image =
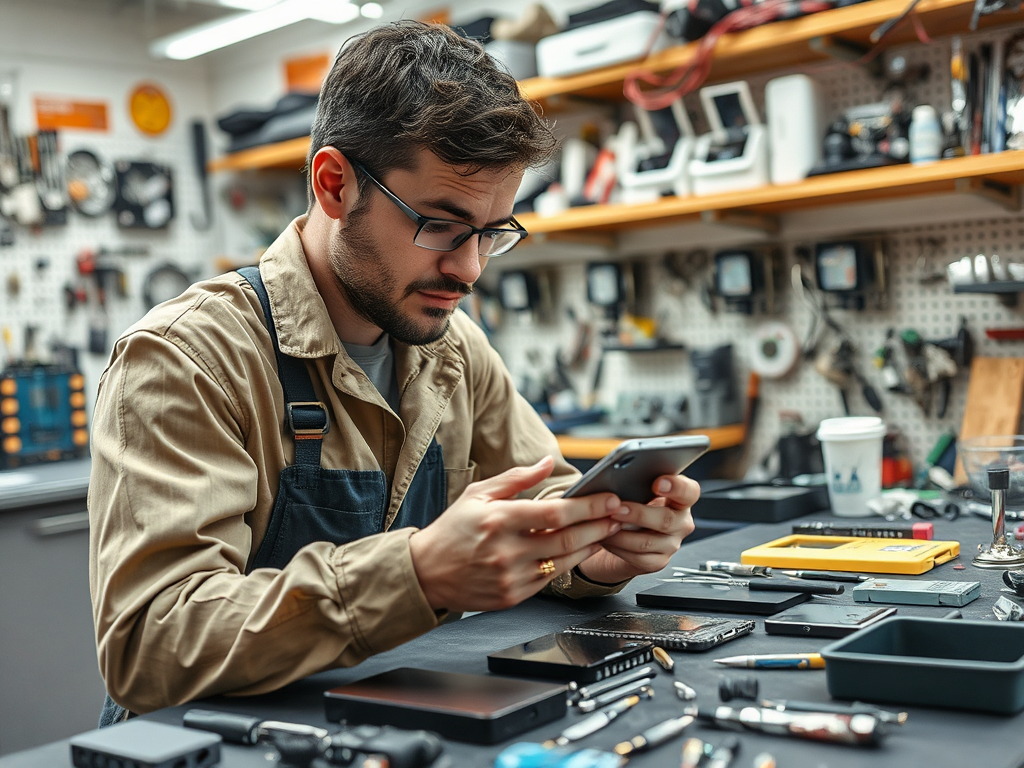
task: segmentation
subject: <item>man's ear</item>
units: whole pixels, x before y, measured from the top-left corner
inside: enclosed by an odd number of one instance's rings
[[[339,150],[332,146],[325,146],[316,152],[310,165],[310,179],[313,195],[318,205],[327,216],[344,224],[347,217],[358,201],[358,186],[353,167]]]

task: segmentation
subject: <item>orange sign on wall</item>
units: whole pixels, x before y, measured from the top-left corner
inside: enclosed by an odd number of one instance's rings
[[[134,88],[129,96],[129,112],[133,122],[144,134],[155,136],[162,134],[171,125],[172,111],[169,98],[160,86],[150,83],[141,83]]]
[[[440,24],[450,24],[451,14],[450,9],[446,6],[435,8],[421,12],[416,18],[420,21],[427,23]]]
[[[319,93],[323,80],[332,65],[332,59],[328,53],[294,58],[285,61],[285,67],[286,83],[288,92],[298,91],[308,93]]]
[[[40,131],[64,129],[78,129],[102,131],[109,131],[107,103],[103,102],[86,102],[63,97],[34,97],[37,127]]]

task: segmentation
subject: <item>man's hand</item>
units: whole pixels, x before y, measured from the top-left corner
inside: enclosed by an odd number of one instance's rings
[[[410,549],[416,573],[429,604],[434,610],[469,611],[504,609],[532,596],[558,575],[566,572],[603,549],[601,542],[612,543],[623,522],[610,516],[623,506],[616,495],[606,493],[571,499],[520,500],[514,497],[549,476],[555,463],[548,457],[530,467],[514,468],[489,479],[473,483],[436,521],[411,536]],[[547,558],[553,561],[556,570],[543,576],[538,565]]]
[[[580,564],[579,569],[587,579],[598,583],[614,584],[641,574],[657,572],[665,567],[685,537],[695,529],[689,508],[699,499],[700,489],[696,482],[681,475],[665,476],[656,479],[652,489],[659,496],[647,505],[623,502],[624,512],[613,514],[613,518],[624,524],[624,529],[605,540],[602,549]]]

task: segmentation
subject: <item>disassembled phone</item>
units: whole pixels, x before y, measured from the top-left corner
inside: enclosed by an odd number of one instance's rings
[[[565,492],[564,497],[581,496],[604,492],[617,494],[621,500],[645,504],[656,498],[652,488],[656,479],[663,475],[676,475],[680,473],[710,448],[710,439],[703,435],[635,439],[624,441],[585,473],[579,481]]]
[[[812,602],[789,609],[765,620],[765,632],[771,634],[837,638],[843,637],[894,614],[897,610],[891,607],[887,608],[814,603]]]
[[[752,632],[755,626],[755,621],[669,613],[639,612],[613,612],[602,617],[567,627],[563,632],[585,635],[615,637],[647,641],[665,649],[685,651],[705,651]]]

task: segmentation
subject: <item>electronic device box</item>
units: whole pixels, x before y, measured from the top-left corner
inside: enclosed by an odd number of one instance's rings
[[[694,149],[694,158],[689,165],[694,195],[701,196],[759,187],[769,183],[768,137],[766,128],[761,122],[746,81],[738,81],[700,89],[700,96],[711,130],[697,139]]]
[[[820,163],[822,155],[822,141],[826,127],[820,88],[815,80],[804,74],[792,74],[770,80],[765,87],[765,109],[769,138],[770,176],[772,184],[796,183],[806,178],[810,170]]]
[[[641,10],[603,21],[575,28],[541,39],[537,45],[537,68],[540,75],[546,77],[555,77],[578,73],[641,58],[647,50],[647,46],[653,35],[658,34],[651,53],[673,45],[672,39],[662,30],[661,15],[655,11]]]
[[[653,113],[634,106],[637,122],[623,122],[617,135],[616,164],[622,202],[629,204],[655,201],[667,193],[682,197],[691,195],[689,168],[696,139],[682,99],[678,99],[668,108]]]

